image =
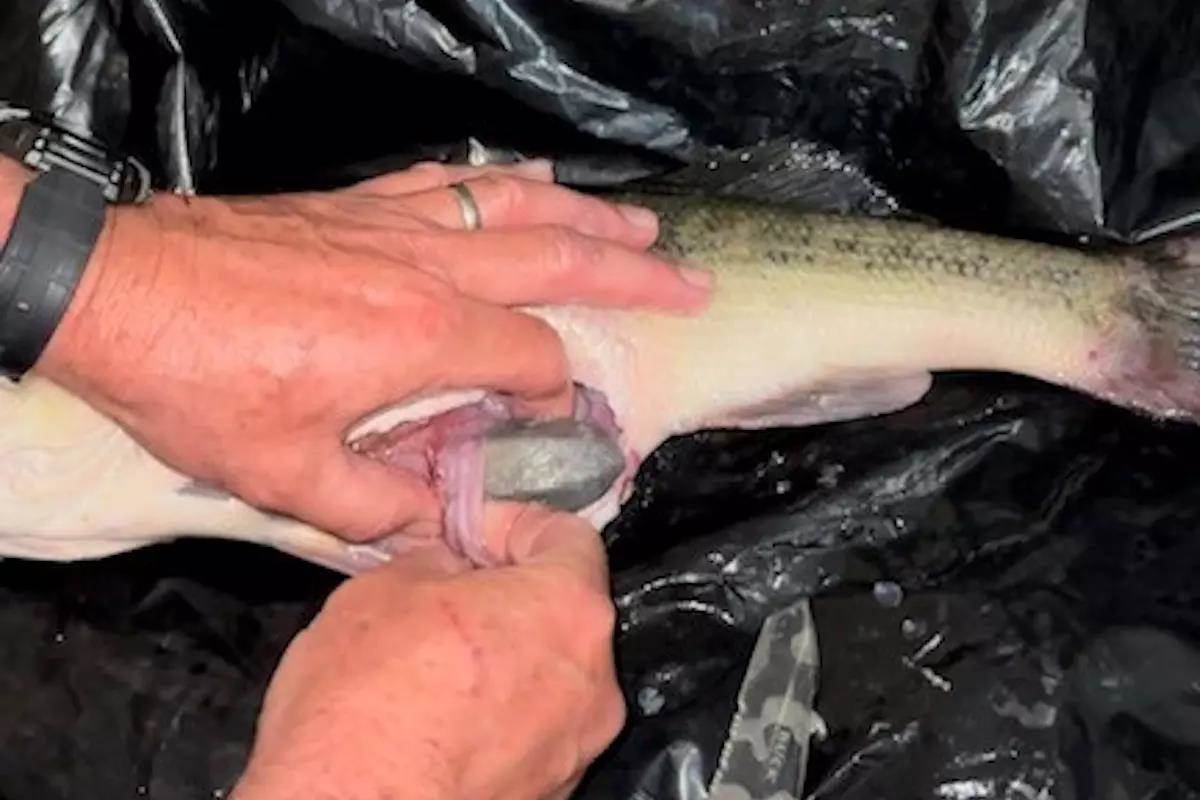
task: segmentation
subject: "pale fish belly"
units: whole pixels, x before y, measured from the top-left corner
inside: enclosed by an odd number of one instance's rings
[[[202,487],[158,461],[112,421],[51,382],[31,374],[19,386],[0,380],[0,556],[57,561],[70,561],[102,557],[189,535],[239,540],[270,546],[343,572],[353,572],[386,559],[386,555],[368,547],[355,546],[299,522],[260,511],[228,495]]]

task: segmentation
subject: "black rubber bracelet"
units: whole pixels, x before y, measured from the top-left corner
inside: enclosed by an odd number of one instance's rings
[[[23,193],[8,240],[0,254],[0,372],[18,381],[38,360],[62,318],[72,298],[104,224],[106,206],[103,191],[94,183],[64,170],[52,169],[31,182]]]

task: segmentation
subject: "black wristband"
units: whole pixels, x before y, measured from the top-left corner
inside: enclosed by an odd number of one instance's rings
[[[0,254],[0,372],[18,381],[39,359],[71,300],[104,224],[106,209],[104,193],[97,184],[65,170],[53,169],[40,175],[24,190],[8,240]]]

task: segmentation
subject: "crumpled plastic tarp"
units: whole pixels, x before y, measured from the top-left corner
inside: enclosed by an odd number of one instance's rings
[[[550,4],[521,0],[257,0],[11,0],[0,7],[0,97],[34,106],[143,158],[163,190],[240,192],[333,186],[421,159],[555,155],[563,181],[593,187],[637,178],[862,213],[916,213],[966,227],[1054,239],[1138,242],[1200,220],[1200,7],[1187,0],[1140,4],[1111,0],[576,0]],[[622,736],[589,773],[577,797],[694,800],[707,797],[763,622],[808,598],[820,651],[815,708],[823,724],[812,739],[802,796],[814,798],[1200,798],[1200,482],[1194,477],[1200,430],[1152,422],[1064,390],[1009,376],[942,375],[927,401],[897,415],[801,430],[701,434],[667,443],[644,467],[634,499],[606,532],[621,623],[616,647],[632,718]],[[228,791],[245,756],[262,692],[281,650],[337,582],[336,575],[248,545],[188,541],[84,565],[0,563],[0,798],[217,797]]]

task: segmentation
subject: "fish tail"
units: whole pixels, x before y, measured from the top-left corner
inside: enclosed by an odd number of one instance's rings
[[[1158,417],[1200,422],[1200,235],[1175,238],[1134,249],[1129,255],[1130,277],[1114,345],[1101,360],[1102,393],[1117,403],[1140,409]]]

